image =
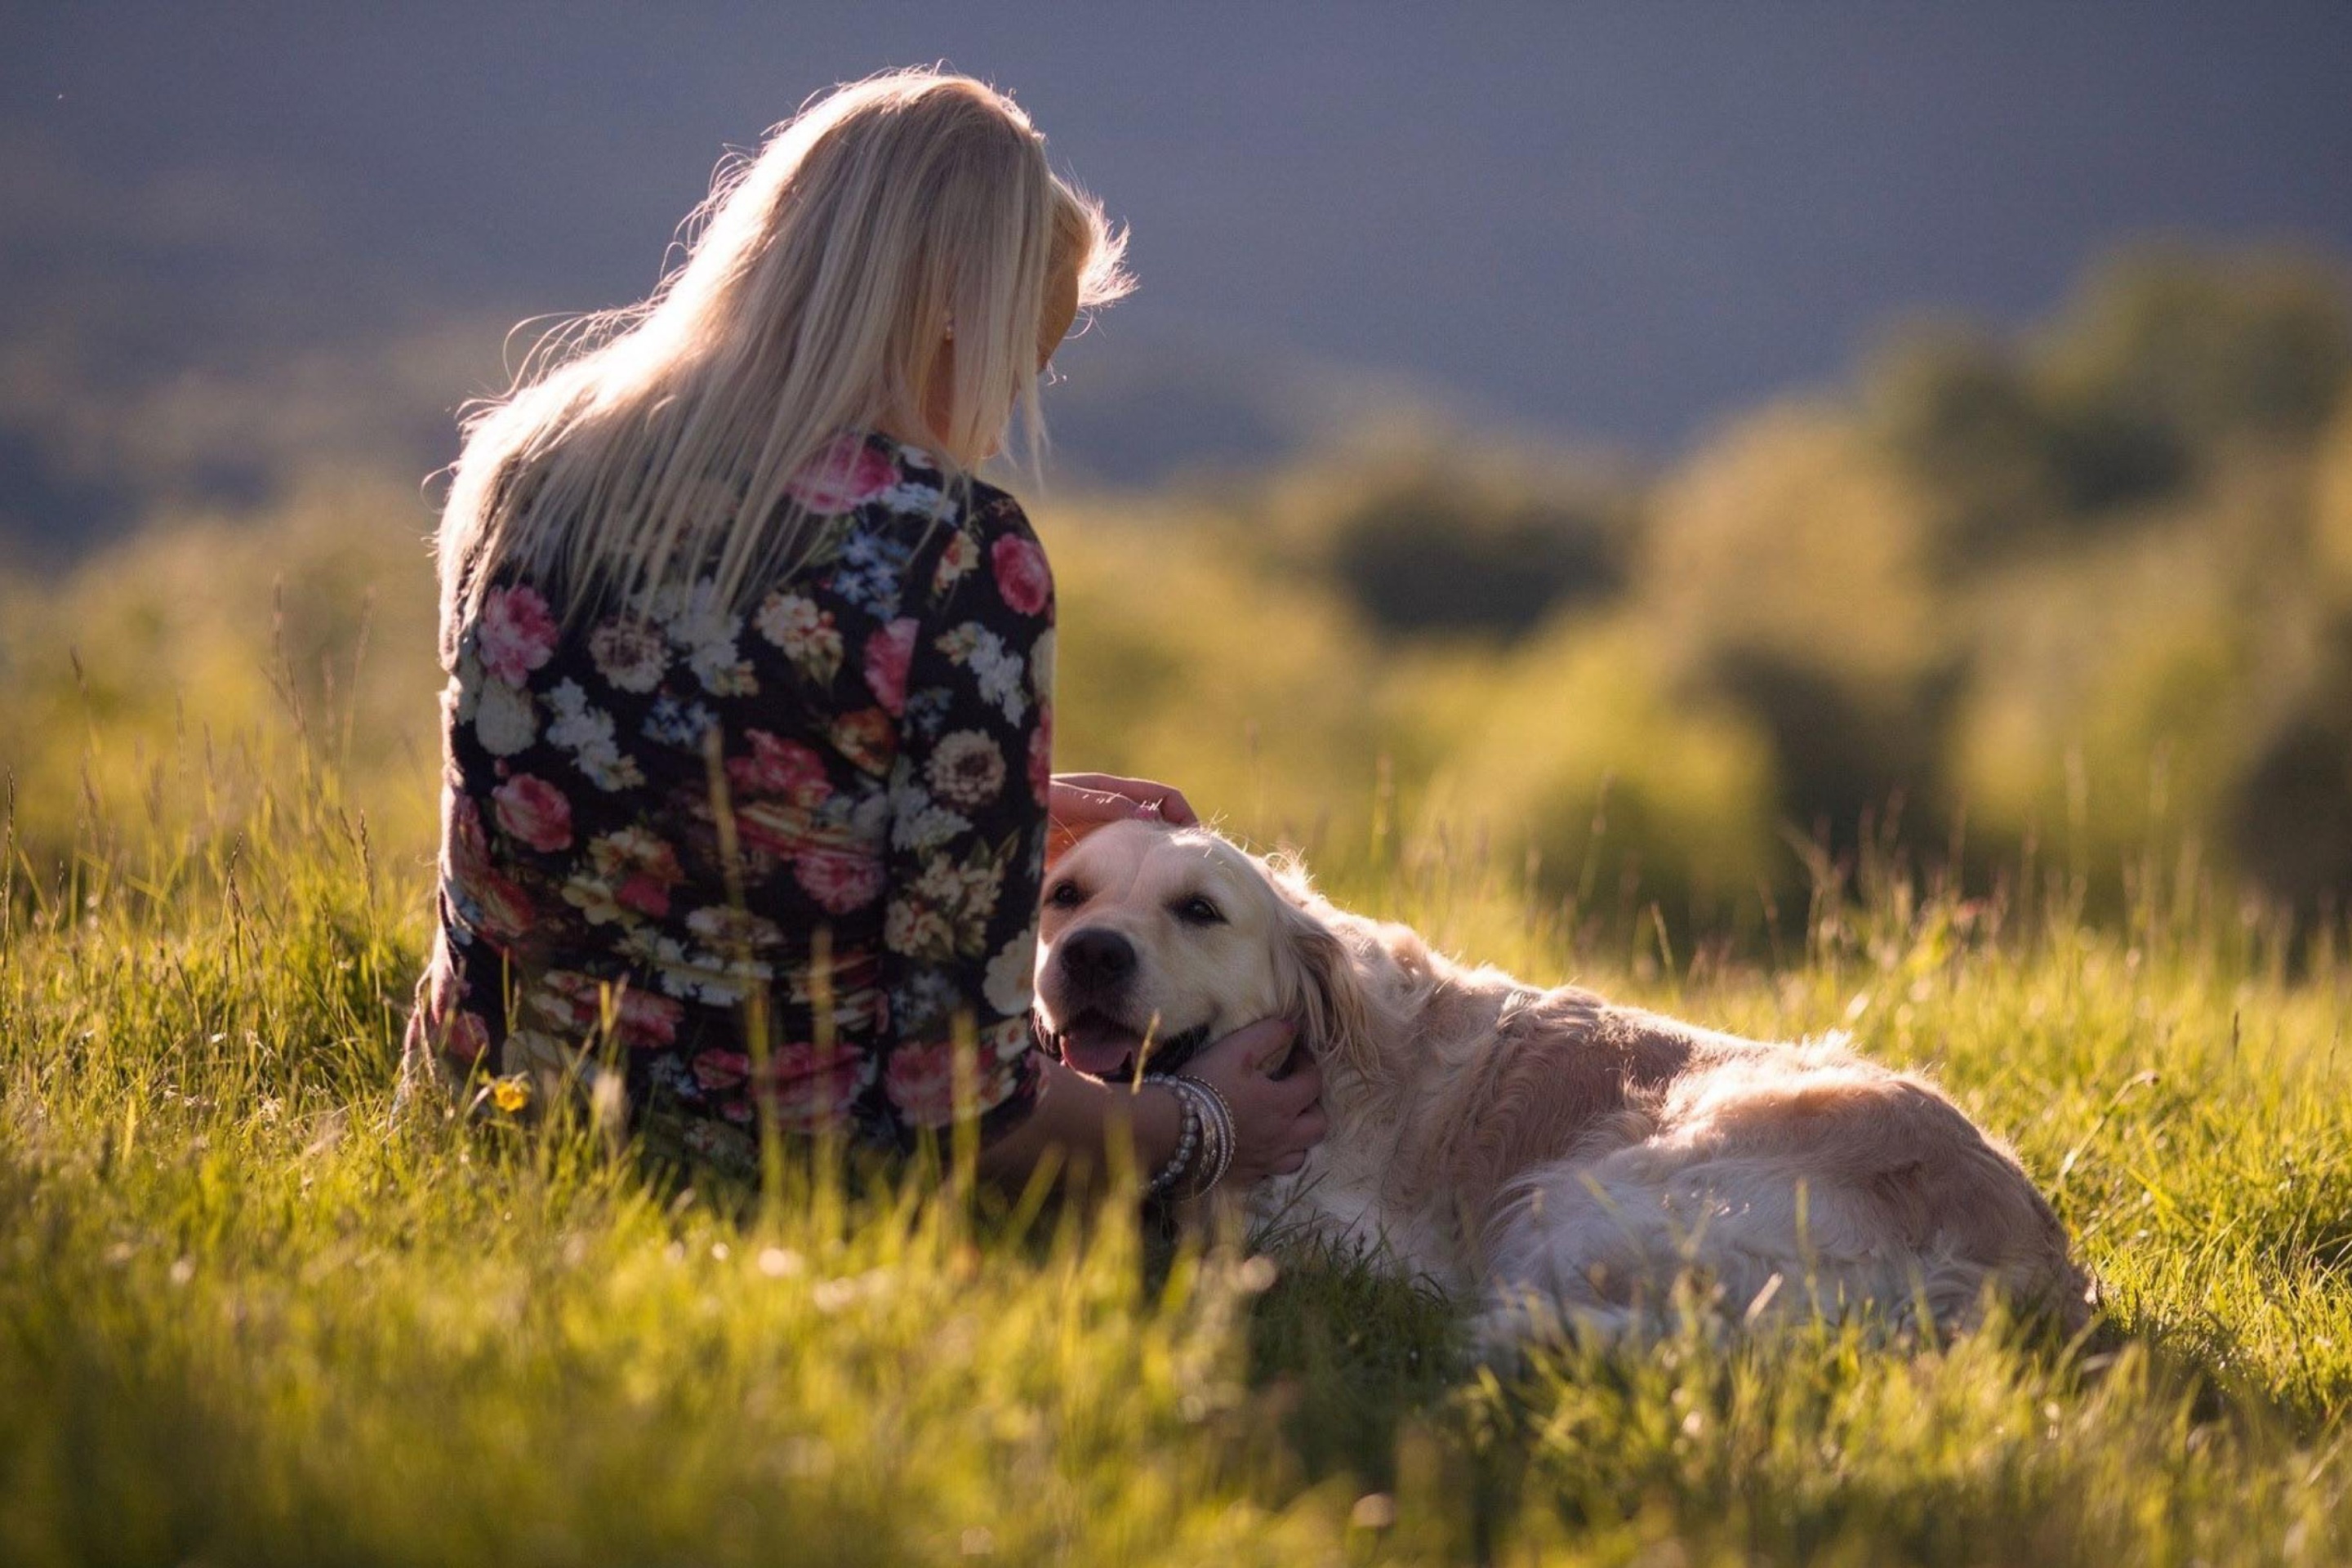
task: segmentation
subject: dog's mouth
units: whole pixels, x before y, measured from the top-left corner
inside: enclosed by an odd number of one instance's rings
[[[1065,1065],[1097,1078],[1113,1079],[1131,1075],[1139,1053],[1153,1070],[1173,1070],[1181,1066],[1208,1041],[1208,1024],[1171,1036],[1152,1037],[1146,1051],[1146,1035],[1097,1009],[1088,1008],[1069,1018],[1053,1037]]]

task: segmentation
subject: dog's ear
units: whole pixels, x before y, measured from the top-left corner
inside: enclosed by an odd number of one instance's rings
[[[1380,1015],[1367,986],[1360,959],[1335,927],[1337,911],[1314,893],[1296,867],[1278,860],[1267,863],[1269,879],[1283,897],[1282,940],[1286,992],[1310,1049],[1322,1058],[1342,1060],[1368,1081],[1381,1081],[1385,1072],[1379,1036]]]

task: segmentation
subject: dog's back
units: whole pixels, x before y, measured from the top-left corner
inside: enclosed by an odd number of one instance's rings
[[[1928,1083],[1866,1062],[1838,1038],[1793,1044],[1748,1040],[1608,1002],[1585,989],[1534,990],[1493,969],[1466,970],[1429,951],[1406,931],[1333,912],[1329,918],[1351,953],[1378,1067],[1351,1079],[1343,1064],[1332,1085],[1333,1135],[1283,1200],[1384,1250],[1399,1266],[1488,1294],[1496,1325],[1526,1323],[1529,1306],[1610,1327],[1661,1317],[1682,1280],[1732,1315],[1870,1312],[1899,1326],[1927,1316],[1946,1326],[1972,1322],[1988,1293],[2053,1312],[2070,1332],[2087,1320],[2089,1289],[2053,1213],[2014,1159]]]

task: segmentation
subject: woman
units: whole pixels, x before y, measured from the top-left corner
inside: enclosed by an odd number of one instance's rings
[[[1045,1157],[1082,1169],[1127,1139],[1158,1187],[1185,1192],[1297,1169],[1323,1128],[1313,1069],[1276,1079],[1293,1031],[1276,1020],[1242,1029],[1198,1057],[1186,1079],[1113,1088],[1045,1058],[1031,1028],[1031,966],[1047,838],[1135,814],[1192,821],[1181,794],[1146,781],[1049,775],[1054,601],[1045,555],[1014,499],[972,476],[1021,413],[1034,473],[1039,450],[1038,377],[1080,310],[1123,295],[1122,247],[1096,203],[1055,176],[1023,111],[971,79],[908,70],[843,86],[805,110],[717,186],[684,261],[644,305],[595,321],[470,422],[438,538],[446,753],[438,931],[407,1037],[409,1069],[484,1079],[483,1097],[510,1113],[575,1081],[622,1103],[656,1152],[751,1170],[763,1135],[832,1133],[901,1148],[964,1111],[978,1118],[983,1171],[1016,1182]]]

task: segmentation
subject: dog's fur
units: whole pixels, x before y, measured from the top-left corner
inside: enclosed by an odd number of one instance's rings
[[[1098,830],[1060,858],[1048,877],[1037,974],[1040,1017],[1074,1066],[1107,1075],[1129,1071],[1149,1039],[1198,1043],[1266,1016],[1294,1017],[1322,1068],[1329,1134],[1298,1175],[1267,1182],[1250,1199],[1260,1212],[1285,1210],[1328,1236],[1360,1241],[1388,1266],[1486,1297],[1489,1337],[1507,1337],[1556,1316],[1612,1331],[1663,1321],[1680,1279],[1731,1318],[1863,1312],[1896,1326],[1969,1324],[1990,1294],[2077,1331],[2090,1315],[2091,1289],[2053,1212],[2011,1156],[1927,1082],[1865,1062],[1835,1038],[1791,1044],[1752,1041],[1610,1003],[1579,988],[1535,989],[1492,967],[1468,969],[1431,950],[1411,929],[1345,913],[1314,892],[1297,867],[1255,858],[1213,832],[1129,822]],[[1123,938],[1127,972],[1072,957]]]

